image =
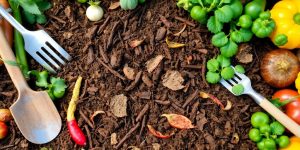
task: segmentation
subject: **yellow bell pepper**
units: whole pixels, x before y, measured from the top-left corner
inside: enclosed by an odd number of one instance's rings
[[[300,150],[300,138],[296,137],[291,137],[290,139],[290,143],[288,147],[284,148],[279,149],[281,150]]]
[[[295,86],[298,91],[299,95],[300,93],[300,72],[299,72],[295,81]],[[300,149],[299,148],[299,150],[300,150]]]
[[[276,26],[273,32],[270,36],[270,37],[274,44],[280,47],[280,48],[291,49],[300,48],[300,39],[299,41],[300,33],[300,0],[281,0],[275,4],[271,11],[271,18],[273,18],[276,24]]]

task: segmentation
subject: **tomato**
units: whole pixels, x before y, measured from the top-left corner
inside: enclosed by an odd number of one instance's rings
[[[299,124],[300,124],[300,97],[298,97],[295,99],[296,100],[285,105],[284,109],[286,114],[292,119]],[[278,98],[280,99],[280,102],[285,102],[283,101],[289,100],[296,97],[297,96],[299,96],[298,92],[290,89],[282,89],[284,90],[280,90],[274,93],[273,98],[273,99]]]
[[[244,15],[240,16],[240,17],[238,21],[238,25],[242,27],[243,28],[250,28],[252,25],[252,20],[250,16],[248,15]]]
[[[299,150],[300,148],[300,138],[293,136],[295,137],[292,137],[288,140],[290,140],[290,143],[287,147],[279,149],[282,150]]]
[[[201,7],[202,6],[194,6],[191,10],[190,14],[193,19],[201,23],[205,23],[205,22],[207,18],[207,11],[206,9]]]
[[[258,128],[264,125],[269,124],[270,120],[267,114],[266,114],[262,112],[255,112],[251,117],[251,123],[253,127]]]
[[[268,140],[267,138],[264,142],[265,144],[265,148],[270,149],[276,149],[276,144],[274,140],[270,138]]]
[[[7,125],[3,122],[0,121],[0,139],[4,139],[7,135],[8,133],[8,129]]]
[[[258,129],[254,128],[252,128],[249,132],[248,137],[249,135],[250,140],[254,141],[252,142],[257,142],[261,141],[262,137],[260,131]]]

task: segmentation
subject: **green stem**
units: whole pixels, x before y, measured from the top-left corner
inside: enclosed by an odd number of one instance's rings
[[[299,25],[300,25],[300,13],[296,13],[293,18],[294,22]]]
[[[213,1],[209,8],[208,7],[208,12],[210,12],[214,7],[215,9],[216,1],[217,0],[213,0]]]
[[[199,0],[199,4],[200,4],[202,8],[205,8],[203,4],[202,0]]]
[[[22,36],[15,28],[14,33],[14,48],[15,50],[17,63],[20,64],[20,67],[23,74],[26,79],[30,78],[29,77],[28,73],[29,71],[29,67],[27,62],[26,53],[24,47],[24,41]],[[14,18],[20,23],[22,24],[22,20],[21,15],[20,8],[16,6],[12,0],[9,0],[10,5],[13,13]]]
[[[224,0],[221,0],[219,4],[218,3],[218,7],[219,7],[223,4]]]

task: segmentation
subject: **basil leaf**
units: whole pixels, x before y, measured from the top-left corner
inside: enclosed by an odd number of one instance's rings
[[[231,8],[229,7],[231,6],[225,5],[222,7],[217,9],[214,14],[215,14],[216,17],[220,22],[227,23],[231,21],[233,17],[233,12]]]
[[[221,64],[221,68],[229,67],[231,64],[230,59],[221,55],[218,55],[217,59],[220,64]]]
[[[244,40],[242,35],[241,35],[239,31],[232,31],[230,34],[230,39],[235,42],[238,43],[244,42],[242,41]]]
[[[206,75],[206,79],[208,83],[215,84],[219,82],[221,78],[219,74],[220,73],[211,72],[207,72]]]
[[[219,70],[219,62],[215,59],[210,59],[207,63],[207,69],[212,72],[215,72]]]
[[[229,40],[229,42],[227,44],[220,48],[221,54],[226,57],[231,57],[235,55],[237,53],[238,49],[238,45],[234,42],[231,40]]]
[[[252,31],[250,29],[246,29],[242,28],[239,30],[240,35],[242,36],[243,40],[242,42],[248,42],[252,39],[253,35]]]
[[[222,78],[225,78],[223,79],[228,80],[234,77],[234,69],[233,68],[229,66],[230,67],[226,67],[222,69],[221,74]]]

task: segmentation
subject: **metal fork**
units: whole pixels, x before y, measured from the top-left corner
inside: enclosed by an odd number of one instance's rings
[[[252,97],[258,105],[259,105],[270,114],[278,121],[282,124],[290,131],[295,135],[298,137],[300,137],[300,126],[280,110],[276,107],[264,97],[260,94],[258,93],[252,88],[250,79],[245,75],[243,74],[241,74],[235,71],[234,79],[233,77],[231,80],[227,80],[221,79],[220,83],[224,86],[232,93],[237,96],[240,96],[235,94],[232,91],[232,87],[237,84],[242,84],[244,87],[244,92],[241,94],[246,94]]]
[[[25,50],[39,63],[46,69],[50,72],[52,73],[56,73],[55,69],[59,70],[61,69],[60,65],[65,65],[65,60],[69,61],[71,60],[71,56],[56,42],[43,30],[35,31],[30,31],[26,29],[17,21],[0,5],[0,14],[16,29],[21,33],[24,39],[25,46]]]

